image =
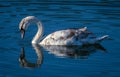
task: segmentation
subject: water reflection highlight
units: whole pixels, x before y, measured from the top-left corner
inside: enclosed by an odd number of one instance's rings
[[[100,50],[104,52],[106,52],[106,50],[102,45],[98,44],[93,44],[95,45],[91,45],[77,46],[79,45],[75,46],[59,46],[55,45],[57,46],[51,45],[49,45],[41,46],[48,51],[49,51],[50,54],[54,54],[55,56],[62,57],[77,58],[85,59],[88,58],[89,55],[94,53],[98,50]]]

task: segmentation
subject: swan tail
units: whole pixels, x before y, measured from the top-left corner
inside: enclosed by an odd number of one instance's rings
[[[96,41],[99,42],[100,42],[107,39],[109,36],[110,35],[104,35],[104,36],[96,38]]]

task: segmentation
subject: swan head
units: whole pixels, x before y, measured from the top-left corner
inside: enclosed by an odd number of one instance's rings
[[[23,40],[25,33],[25,31],[30,24],[39,22],[39,20],[34,16],[28,16],[24,18],[23,18],[20,23],[19,26],[19,28],[21,33],[21,37]]]

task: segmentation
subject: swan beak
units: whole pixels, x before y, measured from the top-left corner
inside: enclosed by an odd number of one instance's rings
[[[21,31],[21,38],[23,39],[25,34],[25,30],[23,29],[19,30]]]

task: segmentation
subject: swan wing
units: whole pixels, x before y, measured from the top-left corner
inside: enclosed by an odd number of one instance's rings
[[[68,29],[66,30],[62,30],[54,32],[50,34],[44,39],[42,41],[40,44],[45,45],[67,45],[67,43],[69,43],[73,41],[76,34],[76,30],[72,29]]]
[[[83,39],[89,38],[87,37],[90,35],[92,35],[92,33],[87,30],[87,27],[83,27],[85,28],[75,29],[70,29],[57,31],[50,34],[39,44],[46,45],[81,45],[82,44],[80,40]]]

